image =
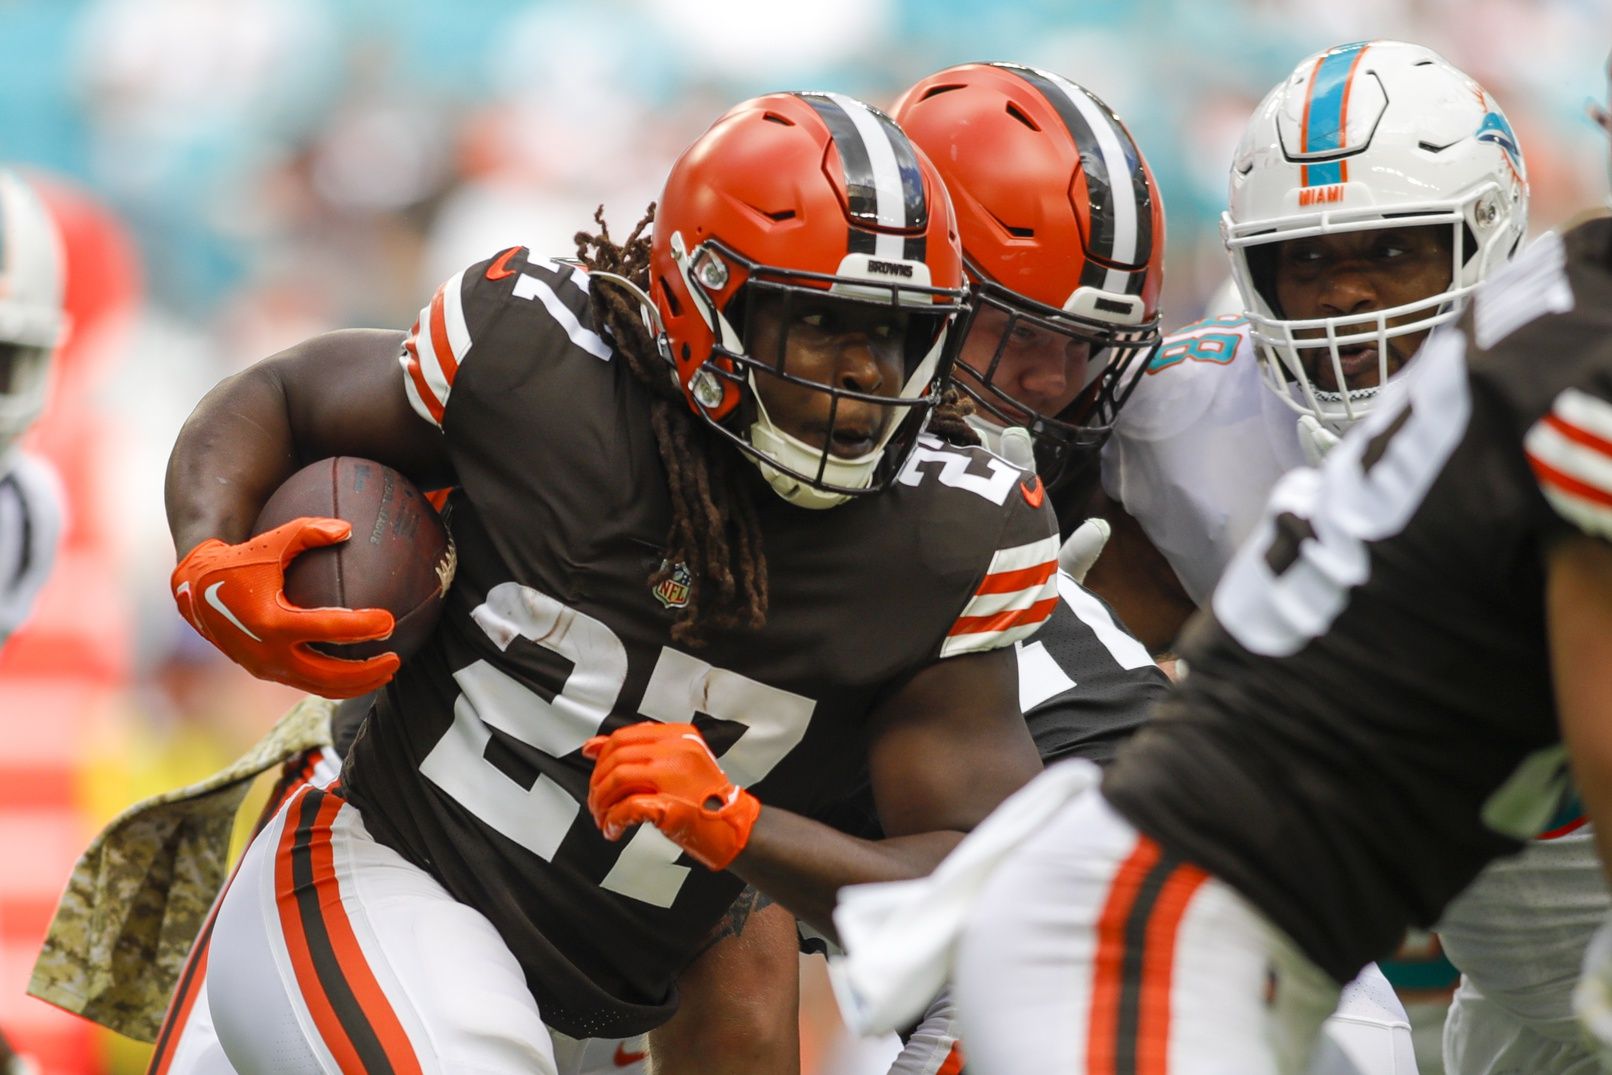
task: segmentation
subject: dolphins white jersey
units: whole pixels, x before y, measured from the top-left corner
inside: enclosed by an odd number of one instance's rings
[[[1589,940],[1612,906],[1589,824],[1582,824],[1559,835],[1537,838],[1518,856],[1493,862],[1445,911],[1437,927],[1445,953],[1468,976],[1468,991],[1478,991],[1489,1003],[1483,1008],[1487,1021],[1523,1022],[1551,1056],[1565,1052],[1556,1046],[1581,1042],[1580,1030],[1570,1010],[1571,996]],[[1539,1075],[1574,1069],[1544,1060],[1518,1062],[1515,1045],[1497,1037],[1491,1024],[1480,1040],[1466,1045],[1455,1075],[1514,1070]],[[1509,1047],[1513,1055],[1502,1054],[1513,1066],[1489,1060],[1488,1050]],[[1587,1054],[1567,1051],[1564,1058],[1583,1066]]]
[[[1102,482],[1106,493],[1125,508],[1171,565],[1189,597],[1199,606],[1206,604],[1225,565],[1259,518],[1270,490],[1282,474],[1305,463],[1298,439],[1295,413],[1262,384],[1259,364],[1244,317],[1224,316],[1192,324],[1166,338],[1118,415],[1113,433],[1102,452]]]

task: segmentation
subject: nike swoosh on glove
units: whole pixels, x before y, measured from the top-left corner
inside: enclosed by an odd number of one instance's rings
[[[215,538],[204,541],[183,558],[171,575],[171,586],[180,612],[202,636],[256,677],[282,683],[327,698],[350,698],[379,688],[392,678],[401,662],[394,652],[359,661],[340,659],[312,650],[308,643],[325,642],[341,644],[387,638],[394,628],[394,616],[384,609],[300,608],[289,603],[284,594],[284,570],[294,557],[307,549],[336,543],[348,538],[352,526],[343,520],[302,517],[233,546]]]
[[[590,811],[607,840],[619,840],[629,826],[649,822],[708,869],[723,871],[744,848],[760,810],[760,802],[747,791],[731,782],[693,724],[645,722],[624,727],[611,735],[591,737],[583,746],[582,754],[596,762],[587,799]]]

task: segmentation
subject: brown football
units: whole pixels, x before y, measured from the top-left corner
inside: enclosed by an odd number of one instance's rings
[[[390,651],[406,659],[421,646],[437,624],[456,566],[455,549],[440,514],[413,483],[392,468],[365,459],[342,456],[316,461],[293,474],[275,492],[261,510],[254,526],[254,535],[302,516],[337,518],[352,524],[351,537],[338,544],[310,549],[295,557],[285,570],[286,599],[300,607],[386,608],[394,614],[396,624],[391,638],[347,645],[315,644],[315,648],[339,657],[356,659]]]

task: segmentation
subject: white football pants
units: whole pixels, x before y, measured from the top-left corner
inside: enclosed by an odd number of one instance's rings
[[[1411,1075],[1415,1070],[1407,1019],[1379,975],[1348,991],[1352,1000],[1339,1012],[1340,988],[1239,894],[1198,867],[1175,859],[1124,821],[1094,789],[1073,799],[1043,829],[1019,846],[988,880],[958,946],[954,987],[968,1069],[974,1075],[1292,1075],[1312,1070],[1370,1075]]]

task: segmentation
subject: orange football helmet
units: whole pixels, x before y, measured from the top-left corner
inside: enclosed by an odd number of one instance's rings
[[[963,309],[964,281],[955,219],[941,176],[889,117],[871,106],[836,93],[778,93],[743,102],[725,114],[676,161],[665,184],[652,237],[650,295],[661,322],[658,342],[694,412],[757,464],[775,491],[794,504],[822,508],[883,488],[898,474],[936,402],[951,362],[948,341],[955,315]],[[752,315],[766,297],[782,305],[784,325],[806,303],[849,303],[901,341],[902,384],[892,397],[808,378],[790,368],[788,334],[769,355],[752,354]],[[821,448],[772,421],[760,388],[770,382],[827,394],[829,417]],[[849,456],[833,451],[835,417],[848,400],[882,409],[869,449]]]
[[[1091,92],[1053,73],[1009,63],[971,63],[946,69],[917,82],[899,99],[892,113],[916,144],[935,161],[954,200],[973,294],[959,352],[957,381],[999,425],[1023,425],[1033,433],[1043,479],[1057,485],[1091,462],[1158,339],[1165,230],[1163,197],[1135,141],[1113,111]],[[1078,394],[1055,413],[1045,413],[1010,380],[1007,356],[1015,340],[1053,333],[1088,357],[1073,366]]]

